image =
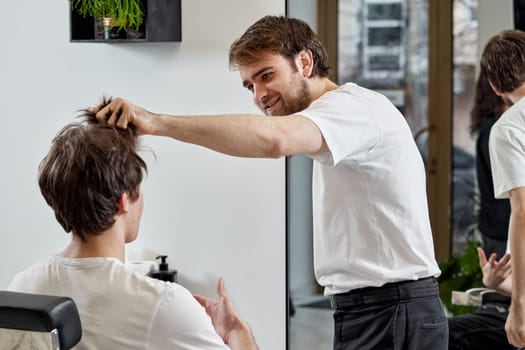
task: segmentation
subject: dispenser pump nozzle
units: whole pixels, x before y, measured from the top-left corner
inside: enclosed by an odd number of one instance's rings
[[[159,264],[159,271],[168,271],[168,263],[166,262],[167,256],[168,255],[160,255],[155,258],[157,259],[161,258],[161,262]]]
[[[168,264],[166,260],[167,259],[167,255],[159,255],[155,258],[157,259],[161,259],[158,270],[149,271],[148,276],[164,281],[173,282],[177,282],[177,271],[175,270],[169,270],[168,268]]]

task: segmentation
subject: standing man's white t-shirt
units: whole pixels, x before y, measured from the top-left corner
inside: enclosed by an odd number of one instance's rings
[[[323,95],[304,110],[297,113],[310,119],[318,126],[329,148],[328,152],[314,156],[313,182],[314,248],[314,267],[318,282],[325,287],[325,295],[341,293],[358,288],[381,285],[391,282],[410,280],[439,275],[440,271],[435,260],[426,193],[426,176],[423,162],[404,117],[385,96],[352,83],[348,83]]]
[[[491,130],[489,142],[489,147],[492,171],[494,183],[494,193],[496,198],[509,198],[509,191],[515,188],[525,186],[525,98],[522,98],[506,111],[496,122]]]

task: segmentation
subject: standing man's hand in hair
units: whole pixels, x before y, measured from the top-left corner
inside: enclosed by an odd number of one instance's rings
[[[194,295],[195,299],[203,306],[210,317],[217,332],[229,347],[234,350],[240,349],[245,350],[258,350],[257,346],[252,333],[248,325],[240,319],[235,310],[230,297],[224,285],[224,281],[221,277],[218,282],[217,291],[220,299],[216,300],[210,299],[200,295]]]
[[[92,110],[96,115],[96,119],[101,123],[106,124],[113,125],[123,129],[127,128],[129,124],[133,124],[136,127],[139,134],[155,134],[155,119],[156,115],[140,107],[133,104],[122,98],[118,97],[113,99],[110,103],[103,107],[99,106],[94,107]]]

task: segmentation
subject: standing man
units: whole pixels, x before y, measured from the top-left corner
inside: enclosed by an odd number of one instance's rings
[[[422,160],[405,119],[386,97],[352,83],[338,86],[328,78],[327,55],[317,36],[304,21],[285,17],[266,16],[255,23],[230,47],[230,67],[239,70],[243,86],[252,92],[255,103],[266,115],[171,116],[151,113],[120,98],[104,108],[96,111],[98,120],[124,128],[131,122],[141,133],[170,137],[234,156],[275,158],[300,154],[308,155],[315,160],[313,172],[314,257],[316,278],[330,298],[335,312],[335,332],[334,349],[446,349],[448,334],[447,322],[438,295],[438,286],[435,278],[440,272],[435,260],[427,207],[425,173]]]
[[[507,30],[491,38],[485,47],[481,59],[481,68],[488,79],[495,93],[502,97],[510,107],[494,125],[491,131],[489,144],[491,164],[494,182],[494,193],[496,198],[509,198],[511,210],[509,228],[509,243],[512,259],[512,300],[505,328],[509,342],[513,345],[519,347],[525,347],[525,278],[525,215],[525,98],[525,32],[514,30]]]

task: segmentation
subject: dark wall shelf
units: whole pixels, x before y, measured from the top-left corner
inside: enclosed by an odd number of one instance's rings
[[[141,0],[145,13],[144,21],[138,29],[123,30],[118,34],[112,35],[113,39],[104,39],[103,28],[91,17],[84,17],[72,10],[70,5],[71,42],[91,42],[114,43],[166,42],[176,42],[181,41],[181,0]]]

